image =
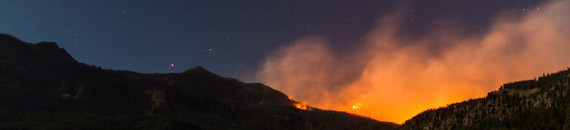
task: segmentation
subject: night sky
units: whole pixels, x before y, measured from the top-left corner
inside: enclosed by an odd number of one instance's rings
[[[514,15],[525,16],[525,11],[539,9],[544,0],[377,0],[348,0],[344,1],[330,0],[128,0],[75,0],[71,1],[51,0],[1,0],[0,5],[0,32],[16,36],[27,42],[52,41],[58,43],[60,47],[65,48],[77,61],[109,69],[134,71],[145,73],[162,73],[181,72],[191,67],[199,65],[215,73],[248,81],[266,57],[280,47],[287,46],[298,39],[309,36],[319,36],[327,39],[337,56],[362,44],[361,39],[373,29],[377,20],[387,14],[400,13],[405,17],[399,29],[399,37],[418,37],[430,32],[428,27],[441,19],[450,19],[469,35],[477,35],[483,33],[488,29],[493,17],[498,13],[507,10],[515,11]]]

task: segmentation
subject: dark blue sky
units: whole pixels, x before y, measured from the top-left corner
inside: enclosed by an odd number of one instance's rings
[[[451,18],[471,34],[483,33],[494,15],[503,10],[519,10],[539,7],[543,0],[377,0],[348,0],[344,1],[328,0],[65,0],[1,0],[0,5],[0,33],[11,34],[28,42],[51,41],[56,42],[65,49],[78,61],[105,68],[149,73],[158,72],[163,73],[183,71],[193,66],[200,65],[218,74],[248,80],[262,61],[277,48],[285,46],[298,39],[309,36],[319,36],[327,38],[338,54],[360,44],[359,39],[372,29],[376,20],[387,14],[395,12],[405,13],[408,20],[400,29],[402,36],[413,37],[429,32],[425,27],[439,18]],[[169,69],[169,64],[175,64],[174,69]]]

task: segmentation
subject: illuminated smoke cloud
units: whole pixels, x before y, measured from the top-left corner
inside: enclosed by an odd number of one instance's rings
[[[483,35],[463,35],[460,30],[453,29],[452,24],[443,22],[432,26],[432,31],[418,38],[395,37],[398,25],[402,19],[396,14],[380,19],[377,28],[369,33],[362,48],[347,54],[337,54],[330,49],[325,38],[313,37],[300,39],[291,46],[283,47],[267,58],[262,67],[257,73],[256,79],[291,96],[292,98],[320,108],[345,111],[371,117],[375,119],[400,123],[427,109],[441,107],[451,103],[485,96],[488,92],[498,89],[501,84],[516,80],[529,79],[539,76],[546,72],[552,72],[570,67],[570,14],[569,1],[557,1],[543,6],[539,9],[526,11],[526,15],[521,18],[514,18],[508,17],[511,12],[504,12],[498,15],[488,32]]]

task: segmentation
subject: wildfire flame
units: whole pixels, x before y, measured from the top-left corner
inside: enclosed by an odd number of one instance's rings
[[[303,110],[309,110],[306,104],[298,103],[294,103],[293,105],[297,108]]]
[[[513,81],[532,78],[546,72],[551,72],[564,69],[570,65],[570,31],[568,12],[570,12],[570,1],[562,0],[541,6],[540,10],[526,11],[524,17],[520,18],[509,17],[508,12],[497,16],[496,20],[492,22],[485,34],[475,35],[466,35],[447,22],[442,21],[435,24],[431,32],[417,38],[408,38],[397,35],[401,19],[397,14],[380,19],[378,27],[369,33],[361,47],[357,47],[351,52],[343,53],[339,55],[329,48],[327,41],[322,38],[310,38],[302,39],[289,46],[276,51],[274,55],[269,56],[256,75],[258,81],[264,82],[270,86],[309,104],[320,108],[350,112],[380,120],[402,123],[406,120],[427,109],[441,107],[452,103],[485,96],[487,92],[497,89],[501,84]],[[295,103],[296,107],[303,110],[307,109],[306,103]]]
[[[363,105],[362,103],[358,103],[354,105],[353,104],[352,108],[355,112],[356,110],[356,114],[360,114],[360,111]]]

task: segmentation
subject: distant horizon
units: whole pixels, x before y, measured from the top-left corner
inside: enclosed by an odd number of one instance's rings
[[[354,1],[267,1],[259,0],[237,1],[225,0],[203,1],[154,1],[150,0],[134,1],[78,1],[64,2],[33,0],[7,0],[0,3],[0,33],[5,33],[30,43],[45,41],[55,42],[79,62],[111,70],[118,70],[149,74],[180,73],[195,67],[200,66],[217,75],[234,78],[246,82],[259,82],[278,90],[306,105],[329,110],[343,111],[383,121],[388,121],[400,124],[423,111],[474,98],[484,97],[489,92],[496,90],[503,84],[539,76],[543,73],[566,69],[570,66],[570,47],[570,19],[567,14],[570,10],[570,2],[562,0],[518,0],[444,1],[401,0],[379,1],[370,0]]]
[[[403,122],[401,123],[375,118],[374,115],[367,115],[360,113],[354,113],[354,111],[347,111],[334,109],[320,108],[316,106],[312,106],[311,104],[308,104],[304,101],[293,104],[298,108],[302,110],[311,111],[311,109],[307,109],[309,106],[324,110],[336,111],[341,112],[345,112],[359,116],[376,120],[377,121],[388,123],[393,123],[399,125],[404,125]],[[561,69],[555,72],[543,72],[542,75],[537,75],[533,78],[513,80],[514,81],[508,81],[501,84],[500,87],[506,87],[502,85],[518,84],[518,82],[537,81],[539,77],[551,76],[552,74],[561,73],[565,73],[570,70],[570,66],[565,69]],[[483,99],[487,97],[487,95],[483,95],[485,96],[471,98],[449,103],[442,106],[438,106],[421,110],[421,112],[426,112],[440,109],[448,107],[455,104],[459,105],[467,101],[475,100],[479,99]],[[181,72],[161,73],[142,73],[134,71],[126,70],[115,70],[111,69],[101,68],[100,69],[115,71],[126,71],[138,73],[143,74],[183,74],[184,72],[189,70],[200,69],[200,71],[207,71],[210,73],[208,69],[201,66],[194,66]],[[356,109],[360,110],[363,104],[352,106],[352,109]],[[486,94],[497,92],[502,89],[497,89],[486,92]],[[289,100],[296,101],[300,101],[289,96]],[[11,36],[13,35],[0,33],[0,35],[7,35]],[[227,77],[221,76],[227,78],[234,78],[232,77]],[[409,118],[405,121],[413,119]],[[36,43],[28,43],[31,44],[38,44]],[[257,82],[251,82],[254,83],[259,83]],[[98,67],[97,65],[93,67]],[[216,75],[218,74],[212,73]],[[92,65],[86,64],[92,66]],[[13,37],[16,38],[18,37]],[[78,62],[81,63],[83,62]],[[197,71],[192,71],[195,72]],[[267,86],[270,87],[272,86]],[[417,113],[420,114],[422,113]],[[413,115],[416,116],[418,115]]]

